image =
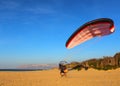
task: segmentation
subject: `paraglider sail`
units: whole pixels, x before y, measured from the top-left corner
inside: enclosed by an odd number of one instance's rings
[[[101,36],[99,37],[103,36],[108,35],[114,32],[114,23],[111,19],[107,18],[102,18],[94,20],[93,20],[89,22],[86,23],[77,29],[70,37],[66,43],[66,48],[70,49],[71,48],[72,48],[86,41],[95,37],[97,37]]]

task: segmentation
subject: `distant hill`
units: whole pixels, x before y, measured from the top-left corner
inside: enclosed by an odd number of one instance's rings
[[[82,62],[72,62],[69,64],[67,64],[67,67],[71,69],[78,69],[79,70],[83,68],[88,69],[88,68],[92,68],[96,69],[103,70],[115,69],[120,67],[120,52],[116,53],[113,57],[109,56],[104,56],[103,58],[95,59],[97,58],[87,60]]]
[[[49,69],[57,67],[57,65],[55,64],[28,64],[26,65],[22,65],[16,68],[21,69]]]

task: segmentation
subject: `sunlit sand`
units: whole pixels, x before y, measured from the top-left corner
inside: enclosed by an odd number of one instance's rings
[[[86,70],[88,71],[83,70],[79,71],[75,70],[71,71],[68,72],[67,77],[61,77],[59,73],[59,70],[57,69],[51,69],[53,70],[36,71],[28,71],[24,72],[26,71],[20,72],[22,71],[18,72],[3,72],[5,71],[0,72],[0,86],[119,86],[120,84],[120,69],[105,71],[102,70],[100,71],[92,69]]]

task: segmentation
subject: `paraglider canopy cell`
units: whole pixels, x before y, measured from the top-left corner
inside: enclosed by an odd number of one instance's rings
[[[95,37],[101,37],[107,35],[108,35],[114,32],[114,23],[112,19],[106,18],[102,18],[94,20],[93,20],[89,22],[86,23],[77,29],[69,38],[66,43],[66,48],[68,48],[69,49],[74,47],[86,41]]]

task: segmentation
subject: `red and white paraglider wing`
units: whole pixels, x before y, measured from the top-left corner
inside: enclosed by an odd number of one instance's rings
[[[107,18],[100,18],[102,19],[97,19],[89,22],[85,24],[79,28],[78,29],[78,30],[73,33],[70,37],[66,43],[66,47],[69,49],[74,47],[90,39],[94,37],[101,36],[103,36],[108,35],[114,32],[114,24],[112,20]]]

